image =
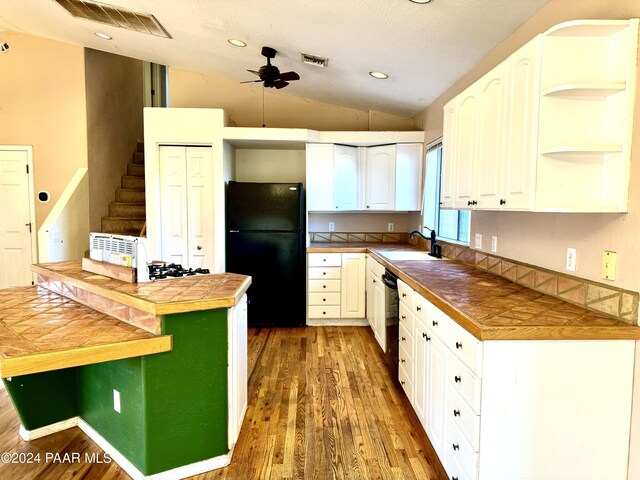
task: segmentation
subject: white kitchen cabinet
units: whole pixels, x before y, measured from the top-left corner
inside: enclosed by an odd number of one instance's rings
[[[366,151],[365,164],[365,209],[375,211],[395,209],[396,149],[396,144],[368,147]]]
[[[364,253],[342,253],[341,281],[341,318],[365,318],[365,279],[366,261]]]
[[[631,141],[633,128],[638,32],[638,19],[625,20],[591,20],[566,22],[550,29],[532,40],[444,107],[442,188],[441,199],[443,208],[564,212],[627,212]],[[475,186],[469,179],[477,178]]]
[[[228,384],[228,405],[229,411],[228,434],[228,445],[231,450],[237,440],[248,403],[247,389],[248,385],[248,373],[247,356],[248,352],[247,335],[247,298],[246,293],[234,306],[228,310],[228,341],[229,349]]]
[[[353,211],[358,209],[359,195],[358,197],[359,165],[358,151],[357,147],[342,145],[334,145],[334,192],[335,210],[340,210]]]
[[[181,264],[187,268],[206,267],[212,263],[214,241],[212,167],[212,151],[211,147],[160,146],[159,169],[160,182],[161,256],[163,260]]]
[[[365,253],[309,253],[308,258],[308,324],[326,324],[333,322],[345,325],[352,319],[364,321],[366,315],[365,308]]]
[[[367,319],[373,331],[376,340],[384,352],[386,352],[386,318],[385,295],[385,289],[382,277],[385,271],[385,267],[368,255],[367,260],[367,269],[369,272],[369,281],[366,286],[367,304]]]
[[[308,211],[331,211],[335,209],[334,190],[334,146],[331,144],[306,144],[306,202]]]
[[[422,184],[423,180],[422,167],[424,162],[423,145],[421,144],[411,143],[413,144],[398,144],[396,148],[395,200],[395,211],[417,211],[421,210],[422,198]]]

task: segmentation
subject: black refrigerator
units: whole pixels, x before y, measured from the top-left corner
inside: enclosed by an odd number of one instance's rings
[[[252,276],[252,284],[248,290],[248,326],[288,327],[304,325],[306,316],[305,257],[305,234],[304,221],[305,217],[303,187],[302,183],[254,183],[230,181],[227,186],[226,205],[226,271]]]

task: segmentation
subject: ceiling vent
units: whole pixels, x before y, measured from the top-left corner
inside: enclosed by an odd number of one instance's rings
[[[312,65],[320,67],[327,67],[328,63],[328,58],[325,58],[305,53],[301,53],[301,60],[303,63]]]
[[[139,13],[105,4],[79,0],[54,0],[74,17],[102,23],[115,27],[166,38],[172,38],[166,30],[153,15],[145,13]]]

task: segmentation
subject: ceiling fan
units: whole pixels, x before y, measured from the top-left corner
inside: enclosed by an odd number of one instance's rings
[[[271,64],[271,59],[276,57],[276,49],[264,46],[261,51],[262,55],[267,58],[267,64],[261,67],[258,71],[252,70],[247,70],[261,78],[258,80],[252,80],[240,83],[244,83],[263,82],[264,87],[280,89],[286,87],[290,81],[300,80],[300,76],[295,71],[280,73],[279,69],[274,65]]]

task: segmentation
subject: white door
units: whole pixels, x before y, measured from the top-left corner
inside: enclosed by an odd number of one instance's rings
[[[213,211],[212,164],[212,149],[208,147],[186,147],[187,208],[188,212],[187,238],[188,268],[207,268],[213,265],[214,226]]]
[[[368,210],[394,210],[395,205],[396,144],[370,147],[367,150],[365,162],[365,208]]]
[[[365,318],[365,275],[366,266],[364,253],[342,253],[341,281],[341,318]]]
[[[161,260],[186,265],[188,256],[187,207],[187,189],[186,148],[182,146],[161,146],[160,151],[160,211],[162,236],[161,237]]]
[[[29,267],[33,263],[32,236],[33,223],[31,205],[32,199],[28,168],[30,157],[30,147],[19,149],[0,147],[0,262],[0,288],[32,285],[32,275]]]
[[[358,210],[358,151],[357,147],[346,146],[342,145],[334,145],[334,192],[335,208],[338,210]]]

